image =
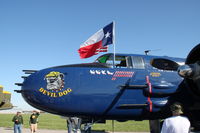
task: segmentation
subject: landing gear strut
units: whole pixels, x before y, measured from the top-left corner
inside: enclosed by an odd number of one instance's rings
[[[80,118],[76,117],[68,117],[67,119],[67,123],[68,133],[81,133],[81,126],[82,122],[85,123],[83,129],[84,131],[84,133],[91,133],[91,128],[93,124],[94,123],[86,123]]]
[[[150,133],[160,133],[161,130],[160,125],[160,120],[149,120]]]
[[[77,117],[68,117],[67,122],[68,133],[81,133],[81,123],[82,119]]]

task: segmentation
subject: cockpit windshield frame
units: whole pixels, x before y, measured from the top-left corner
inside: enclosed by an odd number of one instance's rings
[[[106,66],[108,66],[112,68],[128,68],[143,69],[145,68],[145,66],[143,58],[138,56],[120,55],[115,55],[115,60],[114,62],[113,54],[106,54],[104,55],[103,55],[98,58],[97,58],[95,62],[100,63],[106,64]]]

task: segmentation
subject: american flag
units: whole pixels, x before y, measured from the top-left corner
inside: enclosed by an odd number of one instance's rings
[[[135,72],[127,71],[116,71],[113,76],[112,79],[112,80],[116,80],[117,77],[132,77],[134,73]]]
[[[102,47],[98,49],[96,49],[95,54],[98,54],[100,52],[107,52],[108,50],[108,46],[104,46],[106,47]]]

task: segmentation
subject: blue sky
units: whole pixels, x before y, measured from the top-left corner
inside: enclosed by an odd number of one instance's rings
[[[80,59],[77,51],[80,45],[85,41],[93,34],[114,20],[116,23],[116,52],[121,53],[130,53],[143,54],[143,51],[148,49],[155,50],[150,53],[154,55],[165,55],[177,57],[186,57],[188,53],[196,44],[200,43],[200,7],[199,9],[200,1],[198,0],[166,0],[168,1],[154,0],[149,1],[147,0],[95,0],[0,0],[0,62],[1,66],[0,73],[0,84],[3,85],[6,90],[12,92],[12,102],[14,105],[24,109],[31,109],[24,101],[20,94],[15,93],[13,90],[21,88],[16,86],[13,83],[24,81],[20,78],[23,75],[22,70],[27,69],[39,70],[48,67],[69,64],[91,62],[96,59],[99,55],[86,59]],[[108,52],[113,52],[113,46],[111,46]]]

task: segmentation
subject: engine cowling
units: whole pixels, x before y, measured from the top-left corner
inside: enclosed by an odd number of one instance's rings
[[[186,59],[186,64],[193,64],[197,61],[200,61],[200,44],[199,44],[193,48],[188,55]]]
[[[193,93],[194,94],[200,96],[200,44],[199,44],[193,48],[188,55],[186,59],[185,65],[179,67],[178,70],[179,75],[185,78],[185,80],[190,90],[191,89]]]

